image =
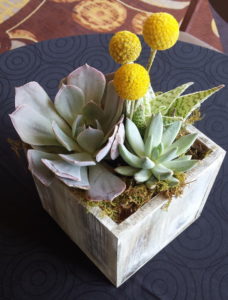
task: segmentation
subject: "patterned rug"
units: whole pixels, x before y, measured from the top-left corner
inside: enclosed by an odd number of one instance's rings
[[[181,30],[185,31],[220,50],[222,49],[216,24],[211,14],[207,0],[194,0],[190,1],[182,0],[112,0],[0,0],[0,53],[14,48],[35,42],[66,36],[93,33],[105,33],[114,32],[125,29],[140,34],[144,20],[151,12],[164,11],[173,14],[181,24]]]

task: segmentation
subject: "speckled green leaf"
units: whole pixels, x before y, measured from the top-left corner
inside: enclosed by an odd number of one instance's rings
[[[215,87],[208,90],[205,90],[185,95],[178,98],[173,104],[168,113],[169,116],[177,116],[181,117],[185,119],[196,109],[209,97],[219,90],[224,87],[224,85],[220,85],[220,86]]]
[[[190,83],[187,83],[177,87],[176,88],[165,93],[163,93],[155,97],[151,103],[151,112],[154,114],[161,112],[165,115],[168,111],[171,106],[174,102],[189,86],[193,84],[193,82],[188,82]]]

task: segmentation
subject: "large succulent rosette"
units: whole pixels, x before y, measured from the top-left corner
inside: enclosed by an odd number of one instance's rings
[[[103,74],[94,68],[84,65],[71,73],[62,83],[53,103],[42,87],[36,82],[30,82],[16,89],[15,104],[15,110],[10,116],[13,124],[22,141],[32,146],[27,153],[30,171],[45,185],[50,185],[55,177],[56,177],[70,187],[87,190],[87,197],[92,200],[112,200],[125,190],[125,183],[113,173],[109,166],[104,163],[104,158],[115,159],[118,155],[118,144],[123,141],[124,129],[122,122],[123,101],[117,96],[111,80],[107,80]]]

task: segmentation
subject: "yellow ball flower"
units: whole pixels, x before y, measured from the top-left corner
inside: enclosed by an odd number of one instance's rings
[[[145,41],[149,46],[155,50],[165,50],[172,47],[176,42],[179,36],[179,25],[176,19],[171,15],[170,14],[161,12],[162,13],[154,13],[146,19],[146,20],[143,26],[143,36]]]
[[[141,97],[143,97],[146,93],[149,87],[150,79],[149,75],[147,71],[144,67],[140,65],[135,63],[130,63],[132,64],[126,64],[122,66],[115,72],[114,77],[113,83],[117,93],[122,99],[132,100],[136,100]]]
[[[109,46],[109,50],[110,54],[115,61],[120,64],[123,64],[135,61],[139,56],[142,49],[140,40],[139,39],[135,34],[129,31],[120,31],[114,35],[110,41]]]

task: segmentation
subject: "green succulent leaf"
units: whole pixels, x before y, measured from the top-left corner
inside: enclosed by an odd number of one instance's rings
[[[104,76],[101,72],[90,66],[86,64],[78,68],[68,75],[67,80],[67,84],[69,85],[73,85],[79,87],[83,92],[85,96],[85,100],[88,101],[92,100],[98,104],[100,103],[104,92],[106,81],[105,77]]]
[[[182,122],[184,121],[182,117],[172,116],[172,117],[165,115],[167,116],[163,116],[163,120],[164,126],[169,126],[175,122],[178,121]]]
[[[131,166],[137,168],[141,168],[142,164],[143,164],[144,160],[143,158],[140,158],[133,154],[129,151],[128,150],[123,144],[120,144],[119,147],[119,151],[121,156],[126,163]]]
[[[127,166],[122,166],[115,168],[115,171],[119,174],[125,176],[133,176],[138,170],[138,169],[133,167]]]
[[[81,153],[66,154],[59,154],[60,157],[67,162],[75,165],[80,167],[85,166],[95,165],[96,163],[93,158],[89,153],[83,152]]]
[[[153,175],[159,180],[165,180],[169,177],[173,175],[173,171],[161,164],[159,164],[155,166],[152,170]]]
[[[109,130],[107,129],[113,128],[119,120],[123,112],[123,108],[124,102],[117,94],[113,85],[113,81],[109,81],[107,85],[107,89],[106,89],[102,104],[104,108],[104,117],[102,125],[102,129],[103,128],[105,133]]]
[[[189,134],[180,138],[176,141],[170,146],[167,149],[167,151],[174,148],[178,148],[177,155],[178,156],[182,155],[183,154],[192,146],[195,141],[197,137],[197,134],[195,133],[193,134]]]
[[[55,135],[52,129],[50,121],[34,110],[26,105],[22,105],[17,108],[10,116],[12,122],[16,130],[20,137],[24,142],[29,144],[41,146],[45,145],[60,146],[60,143],[56,139]]]
[[[194,166],[195,166],[198,161],[199,160],[188,160],[182,161],[178,160],[175,160],[171,161],[167,161],[163,163],[164,166],[168,168],[173,170],[175,172],[184,172],[190,169]]]
[[[159,163],[163,163],[163,162],[172,160],[177,157],[177,153],[178,149],[177,147],[172,149],[171,149],[164,154],[160,156],[157,162]]]
[[[159,113],[152,118],[152,119],[150,124],[148,128],[148,130],[145,134],[145,154],[149,156],[151,153],[153,148],[158,146],[161,142],[163,131],[163,124],[162,115]]]
[[[181,117],[185,119],[196,109],[209,97],[219,90],[224,87],[224,85],[220,85],[211,89],[200,91],[190,94],[184,95],[178,98],[173,104],[170,109],[168,113],[169,116],[176,116]]]
[[[88,172],[87,167],[81,167],[80,170],[80,174],[81,178],[80,181],[73,180],[68,178],[58,177],[57,175],[57,178],[68,186],[70,187],[77,188],[85,190],[89,190],[90,189],[90,185],[88,179]]]
[[[52,128],[57,140],[69,151],[81,151],[81,149],[78,145],[71,137],[66,134],[61,129],[54,120],[52,123]]]
[[[111,201],[116,197],[122,193],[126,188],[126,184],[117,176],[115,175],[102,165],[101,164],[97,164],[97,165],[89,167],[89,180],[91,187],[88,191],[87,194],[88,199],[93,201],[97,201],[104,200]]]
[[[81,180],[80,169],[81,168],[72,164],[68,163],[60,158],[56,159],[42,159],[42,161],[45,165],[48,168],[59,177],[67,178],[72,180],[79,181]]]
[[[164,146],[164,148],[166,148],[172,144],[176,138],[180,130],[182,123],[181,121],[176,121],[167,128],[164,133],[162,138],[162,142]]]
[[[178,184],[179,182],[180,181],[176,178],[177,177],[171,176],[167,178],[166,181],[167,182],[169,186],[174,186]]]
[[[141,168],[146,169],[150,169],[154,167],[155,165],[155,164],[150,158],[146,157],[143,159],[143,161],[141,167]]]
[[[156,96],[156,98],[151,101],[151,111],[153,114],[157,114],[158,112],[162,112],[162,114],[166,114],[173,103],[189,86],[193,84],[193,82],[188,82],[190,83],[187,83],[177,87],[174,89]]]
[[[100,148],[104,138],[104,134],[102,130],[91,128],[93,127],[88,127],[80,133],[77,137],[77,141],[80,147],[86,151],[87,152],[93,154]]]
[[[150,178],[152,173],[151,170],[145,169],[143,169],[138,172],[134,174],[134,178],[137,183],[142,183],[146,181]]]
[[[63,85],[62,87],[57,94],[55,98],[54,104],[56,109],[61,116],[66,120],[69,125],[72,125],[76,115],[81,113],[84,104],[85,98],[84,100],[84,95],[81,89],[75,86],[71,86]]]
[[[55,176],[42,162],[41,159],[44,158],[51,159],[55,159],[59,157],[55,154],[42,152],[37,150],[29,149],[27,152],[28,163],[28,167],[32,174],[38,178],[44,185],[49,186],[52,182]]]
[[[183,156],[178,157],[180,158],[174,159],[177,161],[182,161],[191,160],[192,156],[193,155],[185,155]]]
[[[156,161],[163,151],[164,148],[162,143],[161,142],[158,146],[153,148],[151,154],[151,158],[155,161]]]
[[[145,148],[143,140],[139,131],[136,125],[131,120],[127,118],[126,121],[125,129],[126,131],[126,137],[131,147],[136,154],[141,157],[145,155]]]
[[[22,86],[16,88],[15,93],[15,107],[17,108],[24,105],[29,107],[34,111],[42,116],[47,120],[45,121],[50,121],[54,120],[62,130],[68,134],[70,134],[70,129],[67,123],[60,117],[55,108],[53,103],[49,97],[46,92],[38,83],[33,81],[26,84]],[[30,115],[26,116],[29,117]]]
[[[83,109],[83,113],[82,113],[84,118],[88,123],[90,125],[95,125],[96,120],[97,120],[102,123],[102,122],[104,119],[104,113],[102,109],[94,102],[93,101],[89,101],[84,107]]]
[[[84,124],[83,123],[83,117],[80,113],[79,115],[77,115],[72,125],[72,136],[74,137],[78,135],[82,129]]]

